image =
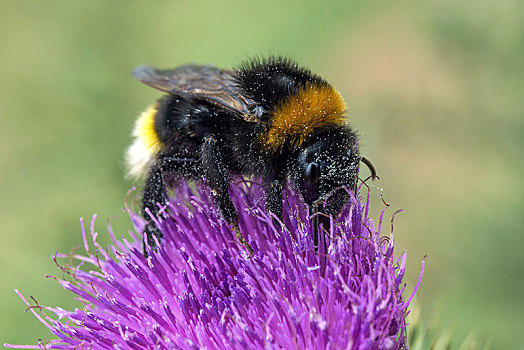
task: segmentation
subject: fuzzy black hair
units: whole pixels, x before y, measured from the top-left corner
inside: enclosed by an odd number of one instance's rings
[[[236,71],[236,80],[238,85],[244,94],[253,100],[261,103],[266,110],[270,110],[279,105],[282,100],[295,93],[307,84],[320,85],[328,85],[326,81],[306,68],[300,66],[295,62],[289,58],[281,56],[271,56],[266,58],[254,58],[242,64]]]

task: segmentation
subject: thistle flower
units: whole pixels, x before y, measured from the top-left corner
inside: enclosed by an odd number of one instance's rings
[[[92,223],[90,240],[82,224],[82,231],[86,255],[73,255],[81,263],[76,266],[60,266],[71,277],[71,281],[57,279],[62,286],[77,295],[83,304],[83,308],[72,311],[48,307],[30,307],[31,311],[58,338],[47,343],[23,348],[68,349],[201,349],[255,349],[259,348],[312,349],[401,349],[406,347],[406,317],[409,305],[420,283],[420,278],[412,294],[408,298],[402,297],[406,255],[395,257],[393,239],[381,237],[382,212],[378,226],[369,217],[369,193],[364,205],[353,198],[353,205],[343,210],[339,219],[327,228],[327,250],[316,253],[312,241],[312,227],[307,208],[295,194],[288,193],[284,204],[283,223],[267,214],[259,199],[264,197],[257,185],[244,182],[233,186],[230,193],[240,216],[240,230],[255,250],[252,256],[238,243],[232,230],[220,217],[207,190],[202,187],[191,188],[185,183],[178,187],[168,204],[162,222],[157,222],[164,237],[156,252],[150,250],[147,258],[143,256],[141,240],[131,232],[132,240],[117,240],[109,226],[113,244],[107,251],[98,245]],[[129,211],[137,233],[141,232],[144,224],[140,217]],[[60,259],[72,255],[56,255]]]

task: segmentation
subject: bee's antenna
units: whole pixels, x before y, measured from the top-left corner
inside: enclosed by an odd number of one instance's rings
[[[374,179],[376,178],[380,179],[377,174],[375,169],[373,165],[367,158],[363,157],[361,157],[360,160],[362,162],[368,167],[372,175],[370,176]]]

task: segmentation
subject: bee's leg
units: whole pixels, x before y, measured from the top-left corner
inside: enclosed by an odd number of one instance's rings
[[[268,188],[266,189],[265,196],[266,209],[270,212],[274,214],[280,219],[282,219],[282,211],[283,213],[282,201],[283,179],[279,176],[269,184]]]
[[[156,162],[150,169],[145,182],[142,199],[142,217],[148,221],[144,229],[144,238],[143,247],[144,255],[147,256],[146,245],[146,238],[150,247],[156,248],[156,244],[153,236],[156,236],[159,241],[163,236],[161,232],[158,228],[150,219],[149,211],[152,215],[156,217],[160,210],[158,204],[163,205],[166,203],[166,197],[163,182],[163,178],[161,170],[160,162]]]
[[[201,153],[201,165],[203,174],[215,197],[215,201],[221,214],[226,221],[231,224],[235,232],[237,238],[249,251],[252,255],[253,250],[249,243],[243,237],[240,233],[238,223],[238,214],[230,197],[228,192],[230,183],[230,179],[226,169],[224,161],[219,149],[216,138],[212,135],[208,135],[204,140]]]
[[[184,174],[196,164],[195,160],[191,158],[181,158],[169,156],[163,156],[157,160],[155,164],[151,168],[147,176],[143,193],[142,202],[142,217],[148,221],[144,230],[144,255],[148,256],[145,247],[145,238],[151,248],[156,248],[156,244],[153,236],[160,240],[163,235],[156,225],[151,220],[148,211],[154,216],[157,217],[160,211],[160,208],[166,204],[166,193],[164,183],[164,176],[179,173]]]

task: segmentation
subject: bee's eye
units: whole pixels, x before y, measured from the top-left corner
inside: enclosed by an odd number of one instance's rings
[[[320,165],[316,162],[311,162],[306,168],[304,172],[305,181],[309,184],[313,184],[317,183],[320,177]]]

